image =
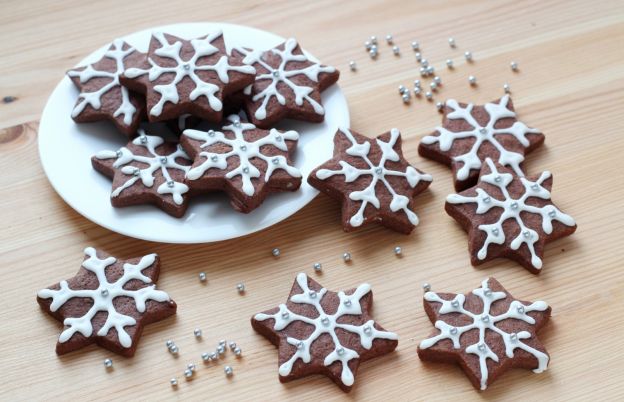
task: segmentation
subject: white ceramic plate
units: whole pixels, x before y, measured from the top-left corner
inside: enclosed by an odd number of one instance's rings
[[[43,112],[39,129],[39,153],[46,175],[57,192],[73,209],[94,222],[115,232],[144,240],[173,243],[198,243],[219,241],[246,235],[278,223],[296,212],[310,202],[319,193],[307,184],[306,177],[312,169],[331,157],[333,146],[333,135],[339,126],[349,127],[348,103],[337,84],[323,92],[322,98],[326,113],[325,122],[320,124],[284,121],[277,127],[299,131],[300,139],[294,161],[303,174],[302,187],[296,192],[269,195],[263,205],[249,214],[242,214],[232,209],[226,196],[222,194],[211,194],[192,199],[186,215],[180,219],[174,218],[153,206],[146,205],[123,208],[113,208],[110,203],[111,180],[97,172],[91,166],[90,158],[98,151],[108,149],[115,150],[126,144],[124,135],[116,132],[114,126],[107,122],[87,124],[75,124],[70,116],[79,92],[66,76],[57,86],[50,97]],[[127,35],[122,38],[140,51],[146,52],[152,31],[162,31],[187,39],[204,35],[215,29],[222,29],[228,49],[234,46],[268,49],[280,44],[285,39],[271,33],[248,27],[219,23],[190,23],[159,27]],[[79,65],[91,63],[100,59],[109,45],[105,45],[81,61]]]

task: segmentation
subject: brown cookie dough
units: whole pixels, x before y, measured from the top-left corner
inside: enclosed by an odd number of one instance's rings
[[[488,158],[484,164],[477,185],[459,193],[448,196],[445,208],[448,214],[461,224],[468,233],[469,239],[469,249],[472,265],[477,265],[499,257],[508,258],[518,262],[531,272],[537,274],[541,272],[544,247],[546,243],[572,234],[576,229],[576,224],[572,217],[560,211],[550,200],[550,192],[552,185],[552,175],[547,171],[533,178],[518,177],[511,169],[498,165]]]
[[[386,331],[371,318],[372,292],[368,284],[363,284],[356,288],[343,292],[330,292],[305,274],[298,274],[286,303],[276,308],[255,315],[251,320],[252,327],[278,347],[279,378],[282,383],[313,374],[322,374],[327,376],[346,392],[351,391],[360,362],[392,352],[398,346],[398,338],[396,334]]]
[[[418,347],[418,354],[421,360],[442,363],[456,363],[463,369],[475,388],[483,390],[505,372],[511,368],[520,368],[531,369],[537,373],[543,372],[548,366],[549,356],[536,334],[547,322],[551,314],[551,309],[544,301],[530,302],[516,300],[494,277],[483,281],[481,287],[464,294],[426,292],[423,300],[426,313],[436,328],[428,339],[423,340]]]
[[[477,181],[484,158],[490,158],[505,166],[512,168],[516,174],[523,175],[522,164],[525,155],[544,143],[544,135],[517,120],[513,105],[509,95],[505,95],[500,100],[482,105],[459,103],[455,100],[447,100],[443,110],[444,116],[442,126],[437,128],[432,134],[423,138],[419,146],[419,154],[424,157],[435,160],[451,167],[453,172],[455,190],[460,191],[474,185]]]
[[[160,268],[160,261],[156,253],[127,260],[119,260],[89,246],[85,251],[85,258],[77,274],[73,277],[38,292],[37,301],[42,308],[56,319],[63,322],[65,327],[59,338],[56,348],[57,354],[61,355],[95,343],[104,348],[124,356],[134,356],[144,325],[162,320],[176,313],[177,306],[167,293],[156,289],[154,284],[158,279]]]
[[[414,198],[428,187],[432,180],[431,176],[416,169],[407,162],[402,154],[400,132],[395,128],[372,140],[349,129],[339,129],[334,138],[334,157],[312,171],[308,178],[310,185],[342,202],[342,223],[345,231],[351,231],[372,222],[376,222],[401,233],[409,234],[418,223],[418,218],[414,212]]]

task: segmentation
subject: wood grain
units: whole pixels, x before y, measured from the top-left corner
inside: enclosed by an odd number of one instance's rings
[[[14,103],[0,103],[0,208],[3,225],[0,236],[1,341],[2,400],[169,399],[246,400],[294,399],[443,400],[612,400],[624,398],[624,334],[623,217],[624,181],[621,171],[624,125],[624,3],[615,1],[426,1],[313,1],[299,2],[187,1],[183,7],[144,1],[90,2],[1,1],[0,6],[0,96],[16,96]],[[157,25],[202,20],[224,21],[255,26],[285,36],[294,36],[318,58],[343,70],[340,84],[349,100],[353,129],[373,136],[395,126],[403,132],[405,157],[435,178],[430,190],[419,197],[417,210],[422,222],[413,235],[403,236],[375,226],[350,235],[340,231],[338,206],[323,195],[280,225],[247,237],[216,244],[189,246],[157,244],[127,238],[94,225],[67,206],[49,185],[38,162],[37,121],[48,96],[65,71],[91,51],[118,36]],[[547,246],[543,273],[536,277],[512,262],[500,260],[472,269],[466,251],[466,234],[443,212],[444,197],[453,190],[449,169],[417,156],[417,141],[440,121],[433,104],[422,100],[404,107],[396,89],[399,84],[411,85],[418,72],[409,43],[417,37],[427,58],[437,67],[445,84],[436,98],[452,97],[481,103],[501,96],[503,83],[509,82],[520,119],[546,133],[546,145],[529,156],[526,164],[531,174],[548,168],[554,175],[553,201],[578,221],[577,234]],[[273,346],[252,331],[248,320],[253,313],[284,302],[297,271],[311,273],[315,260],[324,263],[320,283],[335,291],[369,281],[375,293],[375,318],[400,335],[397,352],[362,365],[354,391],[347,396],[324,377],[312,377],[284,385],[277,380],[277,354]],[[420,363],[415,347],[432,329],[422,309],[420,283],[427,281],[437,290],[467,291],[487,276],[495,276],[519,298],[547,300],[553,308],[553,319],[540,336],[552,356],[550,369],[540,376],[524,370],[511,371],[484,393],[476,392],[458,367]],[[157,251],[164,261],[160,284],[180,304],[178,316],[148,327],[134,358],[124,360],[94,346],[59,358],[53,352],[60,325],[40,311],[35,301],[36,290],[74,274],[82,259],[82,249],[89,244],[124,258]],[[182,380],[183,368],[223,338],[235,340],[243,349],[244,359],[227,358],[236,372],[230,381],[223,376],[223,363],[201,368],[192,383]],[[370,61],[361,44],[372,34],[382,37],[392,32],[403,54],[397,59],[382,42],[378,61]],[[168,354],[163,341],[172,337],[182,350],[177,360]],[[466,66],[461,57],[463,50],[472,50],[476,62]],[[454,57],[457,68],[450,73],[442,65],[445,58]],[[115,369],[107,374],[101,361],[110,355]],[[195,326],[204,329],[204,340],[199,342],[192,337]],[[466,80],[470,73],[478,77],[479,87],[471,89]],[[243,280],[248,294],[239,297],[234,285]],[[197,279],[198,271],[207,271],[209,282],[202,286]],[[346,266],[339,256],[348,249],[354,261]],[[449,36],[455,36],[459,49],[451,50],[445,42]],[[173,375],[180,378],[179,390],[172,390],[168,382]],[[521,72],[514,74],[508,67],[511,60],[518,60]],[[402,245],[405,257],[395,258],[393,246]],[[356,74],[347,69],[351,58],[359,64]],[[283,255],[276,260],[269,251],[280,246]]]

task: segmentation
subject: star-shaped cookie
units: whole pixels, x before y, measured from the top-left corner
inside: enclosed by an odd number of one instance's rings
[[[102,58],[93,64],[70,70],[66,73],[80,91],[78,98],[71,115],[76,122],[81,123],[108,120],[114,123],[118,130],[130,137],[134,136],[141,121],[145,114],[144,97],[130,91],[124,86],[120,84],[120,76],[127,68],[140,65],[145,58],[145,54],[139,52],[121,39],[117,39],[110,46]]]
[[[298,274],[286,303],[267,311],[255,315],[251,321],[253,328],[278,347],[279,378],[282,383],[313,374],[322,374],[328,376],[345,392],[349,392],[353,385],[360,362],[391,352],[398,346],[398,338],[396,334],[386,331],[371,318],[372,296],[370,285],[364,284],[345,292],[333,292],[329,291],[303,273]]]
[[[426,313],[436,328],[429,338],[422,341],[417,349],[420,360],[444,363],[455,363],[462,367],[476,389],[484,390],[501,375],[511,368],[525,368],[540,373],[547,369],[549,356],[536,334],[547,323],[552,310],[544,301],[530,302],[516,300],[494,277],[483,281],[481,287],[465,294],[426,292],[423,300]]]
[[[184,182],[185,173],[190,169],[191,160],[178,144],[164,141],[162,137],[146,135],[140,128],[140,135],[123,147],[116,151],[105,150],[97,153],[91,160],[94,169],[113,179],[111,202],[114,207],[123,207],[144,204],[152,204],[175,217],[182,217],[187,209],[190,196],[189,188]]]
[[[295,150],[299,135],[293,130],[282,132],[275,129],[267,130],[258,129],[252,124],[241,120],[238,115],[230,115],[221,131],[211,130],[205,131],[186,129],[180,139],[181,144],[194,161],[186,176],[186,182],[192,190],[199,192],[225,191],[230,198],[233,208],[241,212],[248,213],[260,206],[270,192],[295,191],[301,186],[301,173],[293,165],[291,157]]]
[[[414,197],[431,185],[432,178],[411,166],[402,155],[400,132],[396,128],[379,136],[373,140],[348,129],[339,129],[334,138],[334,151],[333,158],[315,169],[308,177],[308,181],[312,186],[342,202],[342,220],[345,231],[350,231],[372,222],[378,222],[389,228],[408,235],[419,222],[417,215],[413,211]]]
[[[324,110],[321,100],[321,92],[338,81],[339,71],[333,67],[322,65],[306,56],[295,39],[291,38],[277,47],[266,51],[235,48],[232,53],[244,55],[244,62],[256,68],[256,75],[255,82],[243,90],[247,96],[246,103],[247,113],[252,123],[260,128],[271,128],[282,119],[287,118],[313,122],[322,122],[324,118]]]
[[[484,262],[500,257],[508,258],[516,261],[535,274],[541,272],[544,244],[571,234],[577,229],[574,219],[557,208],[550,199],[550,190],[552,186],[552,175],[547,170],[537,177],[531,178],[519,177],[511,169],[498,165],[488,158],[482,169],[477,185],[458,194],[448,195],[445,207],[447,213],[462,225],[469,235],[469,249],[472,264],[476,266]]]
[[[95,343],[104,348],[124,356],[131,356],[135,353],[138,341],[145,325],[164,319],[176,313],[177,306],[167,293],[156,289],[154,284],[158,279],[160,268],[160,260],[156,254],[150,254],[143,257],[126,260],[119,260],[89,246],[84,250],[85,258],[77,274],[73,277],[38,292],[37,301],[42,308],[56,319],[63,322],[65,327],[58,340],[56,352],[61,355]]]
[[[186,40],[161,32],[153,33],[147,56],[140,67],[127,69],[121,78],[123,85],[145,94],[149,121],[163,121],[176,118],[184,114],[190,114],[215,123],[222,119],[223,101],[228,95],[241,90],[254,81],[255,69],[242,63],[242,57],[227,55],[222,32],[217,30],[204,37],[190,40]]]
[[[452,167],[455,190],[460,191],[476,184],[483,161],[488,157],[514,170],[516,174],[523,176],[522,163],[525,155],[543,143],[545,137],[538,130],[528,127],[517,119],[512,102],[508,94],[499,100],[484,105],[464,104],[451,99],[445,102],[443,124],[435,129],[434,133],[423,138],[419,146],[419,154]]]

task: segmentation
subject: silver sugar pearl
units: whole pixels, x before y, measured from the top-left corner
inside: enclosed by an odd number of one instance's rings
[[[366,50],[370,50],[370,49],[372,45],[373,44],[369,41],[365,41],[364,44],[364,45],[366,49]]]
[[[140,169],[136,168],[133,171],[133,175],[135,176],[139,176],[140,174]]]
[[[492,293],[491,289],[487,288],[485,289],[484,290],[484,294],[486,297],[490,297],[492,294]]]
[[[385,38],[387,43],[389,44],[393,44],[393,36],[391,34],[387,34]]]
[[[189,69],[190,71],[190,65],[188,63],[184,63],[183,65],[183,69],[188,71]]]
[[[429,65],[430,66],[426,67],[426,71],[428,75],[433,75],[435,71],[435,68],[433,66]]]
[[[518,337],[516,333],[511,333],[510,335],[510,339],[512,342],[516,342],[518,339]]]
[[[288,311],[284,311],[281,313],[281,317],[284,319],[288,319],[289,317],[289,313]]]
[[[322,264],[318,262],[317,262],[313,264],[313,268],[316,272],[320,272],[322,269]]]
[[[436,82],[430,82],[430,87],[432,91],[437,91],[438,85]]]
[[[163,164],[167,164],[167,157],[161,157],[160,159],[160,163]]]
[[[208,132],[208,136],[211,137],[213,137],[215,135],[215,131],[213,130],[209,130]]]
[[[370,335],[372,333],[372,329],[371,326],[367,325],[366,325],[363,330],[366,335]]]
[[[466,51],[464,54],[464,56],[466,60],[466,61],[471,62],[473,61],[473,56],[471,52],[470,51]]]
[[[175,378],[171,378],[170,381],[170,383],[172,387],[176,387],[178,384],[178,380]]]
[[[453,67],[453,60],[451,59],[447,59],[446,62],[446,66],[450,69],[454,68]]]
[[[482,352],[486,350],[486,348],[485,344],[481,343],[478,346],[478,350]]]
[[[143,144],[147,143],[147,139],[146,135],[141,135],[140,138],[140,142]]]
[[[523,236],[528,239],[530,236],[530,232],[528,231],[523,231]]]
[[[426,68],[427,67],[429,66],[429,63],[427,59],[423,58],[420,61],[421,65]]]
[[[188,365],[187,363],[187,368],[192,371],[195,371],[196,367],[194,363],[189,363]]]
[[[422,77],[426,77],[428,73],[427,74],[427,69],[423,67],[420,67],[419,72],[421,76]]]
[[[487,323],[491,320],[490,319],[488,315],[483,315],[481,318],[482,322]]]
[[[349,68],[350,66],[351,71],[355,71],[357,70],[357,66],[355,61],[351,60],[349,63]]]
[[[502,179],[501,176],[496,176],[494,180],[496,183],[500,183]]]
[[[199,280],[202,282],[205,282],[207,278],[205,272],[200,272],[198,276],[199,276]]]
[[[304,343],[301,341],[300,341],[296,344],[296,348],[299,350],[302,350],[304,347]]]
[[[452,335],[456,335],[458,333],[458,329],[454,327],[450,329],[450,332]]]
[[[336,350],[336,351],[339,356],[342,356],[345,352],[344,348],[342,347],[341,347]]]
[[[231,349],[229,350],[234,350],[237,346],[236,342],[232,341],[230,343],[229,341],[228,347]]]
[[[371,35],[370,40],[373,45],[376,45],[378,43],[377,38],[376,36],[372,36]]]
[[[233,370],[231,366],[225,366],[224,368],[224,372],[226,376],[230,376],[233,375]]]
[[[243,173],[248,174],[249,172],[249,168],[247,167],[245,167],[242,169]]]
[[[279,163],[280,162],[278,157],[274,157],[271,161],[274,165],[278,165]]]
[[[554,218],[556,215],[556,210],[552,209],[554,210],[552,210],[548,212],[548,216],[551,218]]]
[[[236,357],[240,357],[242,355],[242,351],[240,347],[237,347],[233,349],[233,351]]]
[[[475,76],[471,75],[468,77],[468,81],[471,86],[475,86],[477,82],[477,80]]]
[[[169,188],[173,188],[175,184],[174,181],[170,180],[168,182],[167,180],[167,185]]]
[[[459,301],[455,300],[454,299],[451,303],[452,307],[456,308],[459,307]]]
[[[310,298],[315,299],[317,296],[317,292],[313,290],[310,290],[309,293],[308,292]]]
[[[506,83],[503,86],[504,92],[508,94],[511,93],[510,85]]]
[[[400,246],[396,246],[394,249],[395,256],[396,254],[397,256],[402,254],[402,248]]]
[[[205,352],[203,353],[202,353],[201,357],[204,362],[208,362],[212,360],[209,353]]]
[[[324,317],[321,319],[321,323],[326,326],[329,325],[329,321],[330,322],[328,318],[327,317]]]
[[[393,54],[396,56],[400,55],[400,50],[398,46],[394,45],[392,48]]]
[[[407,88],[403,85],[399,85],[398,89],[400,94],[404,94],[407,90]]]
[[[419,44],[420,43],[416,41],[412,41],[414,42],[411,42],[411,46],[414,51],[418,51],[420,49]]]
[[[233,123],[234,126],[236,127],[240,127],[241,124],[239,120],[235,120]],[[273,75],[275,76],[275,71]]]
[[[383,168],[381,167],[376,167],[374,170],[376,175],[382,175],[383,173]]]
[[[515,201],[511,203],[510,206],[513,209],[518,209],[518,205],[519,206],[517,202],[515,202]]]
[[[433,80],[438,86],[442,85],[442,81],[440,77],[439,76],[435,76],[433,79]]]
[[[451,38],[448,38],[448,43],[451,48],[455,48],[456,47],[456,43],[454,38],[453,37],[449,37]]]
[[[500,231],[498,230],[500,229],[493,229],[492,232],[495,236],[498,236]]]
[[[422,92],[422,89],[420,87],[416,87],[415,86],[414,91],[415,96],[420,96]]]
[[[236,288],[239,293],[244,293],[245,291],[245,287],[244,283],[241,282],[236,285]]]
[[[215,352],[214,352],[209,355],[210,359],[211,360],[213,361],[218,360],[219,356],[219,354]]]
[[[108,368],[112,368],[113,364],[113,363],[112,359],[108,358],[104,360],[104,365],[108,370]]]
[[[483,202],[487,204],[488,203],[490,203],[491,199],[491,197],[489,196],[487,196],[483,198]]]
[[[194,331],[194,336],[197,338],[201,338],[202,336],[202,330],[199,328],[195,328]]]
[[[194,374],[192,370],[188,369],[187,369],[184,371],[184,375],[186,379],[190,379],[193,375]]]
[[[535,191],[538,191],[539,189],[539,185],[538,183],[534,183],[531,185],[531,189]]]
[[[102,289],[101,292],[100,292],[103,297],[107,297],[109,294],[109,290],[107,289]]]
[[[166,342],[166,346],[167,348],[171,348],[174,344],[175,343],[171,340],[167,340]]]
[[[418,79],[417,78],[414,82],[414,87],[416,88],[420,88],[421,86],[421,81]]]
[[[179,350],[177,346],[177,344],[176,346],[175,344],[170,347],[169,348],[169,352],[172,354],[177,354]]]
[[[241,151],[245,151],[247,150],[247,146],[245,145],[241,145],[240,148]]]
[[[219,345],[216,350],[216,352],[218,355],[222,355],[224,354],[226,350],[224,345]]]
[[[371,50],[369,52],[369,56],[373,59],[375,59],[377,57],[378,53],[376,49],[377,48],[371,48]]]
[[[431,289],[431,285],[428,283],[423,283],[422,286],[423,291],[425,292],[429,292]]]
[[[402,101],[407,104],[408,103],[410,103],[411,99],[409,92],[405,92],[407,93],[402,94]]]
[[[415,58],[417,62],[421,62],[422,60],[422,54],[420,52],[416,52],[415,54]]]
[[[342,254],[343,261],[347,262],[351,261],[352,258],[351,253],[347,252],[346,252]]]
[[[211,157],[211,161],[213,162],[217,162],[219,158],[218,157],[217,155],[212,155]]]
[[[480,129],[479,127],[479,133],[483,135],[485,135],[489,132],[488,131],[485,127],[481,127]]]
[[[122,152],[121,150],[117,150],[116,153],[116,157],[119,158],[122,156]]]
[[[350,307],[352,305],[352,301],[349,299],[345,299],[343,302],[344,305],[348,307]]]
[[[272,251],[272,255],[276,257],[280,256],[281,252],[279,248],[274,248]]]
[[[525,309],[523,305],[519,305],[517,308],[517,312],[521,314],[523,314],[525,311]]]
[[[510,67],[512,71],[517,72],[519,67],[518,68],[518,63],[515,61],[513,61],[510,63]]]
[[[432,101],[433,97],[433,96],[432,92],[428,91],[425,94],[425,96],[428,101]]]

